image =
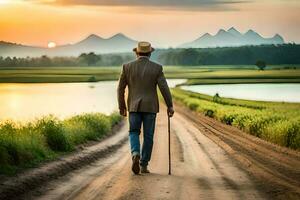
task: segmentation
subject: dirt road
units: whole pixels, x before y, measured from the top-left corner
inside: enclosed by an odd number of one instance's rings
[[[157,129],[155,135],[155,141],[153,155],[150,165],[150,169],[152,173],[144,175],[133,175],[130,169],[131,161],[128,142],[108,157],[101,159],[89,166],[75,171],[59,180],[44,185],[42,194],[37,191],[27,194],[27,198],[34,199],[74,199],[78,200],[99,199],[105,199],[109,200],[116,199],[198,199],[265,199],[269,198],[262,190],[259,183],[246,171],[227,153],[214,142],[203,134],[195,124],[178,112],[172,119],[172,134],[171,138],[172,152],[172,175],[168,176],[167,125],[167,117],[163,108],[157,118]],[[126,131],[126,127],[122,131]]]

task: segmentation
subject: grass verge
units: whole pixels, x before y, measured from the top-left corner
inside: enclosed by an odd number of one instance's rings
[[[179,88],[172,89],[172,94],[175,100],[183,104],[193,111],[202,113],[209,117],[214,118],[226,124],[234,126],[250,134],[279,145],[295,149],[300,149],[300,103],[286,103],[272,102],[254,101],[215,97],[182,90]]]
[[[92,113],[88,114],[77,115],[63,120],[60,120],[53,116],[47,116],[37,120],[36,121],[23,124],[10,121],[0,122],[0,174],[15,174],[20,169],[31,167],[36,165],[44,161],[53,159],[62,154],[68,152],[75,150],[76,145],[82,144],[90,140],[98,140],[109,133],[114,125],[121,121],[121,116],[115,113],[108,116],[100,113]]]

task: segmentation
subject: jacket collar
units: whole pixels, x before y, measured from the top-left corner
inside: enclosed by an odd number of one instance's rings
[[[143,59],[148,59],[149,61],[149,57],[147,56],[140,56],[139,55],[138,60]]]

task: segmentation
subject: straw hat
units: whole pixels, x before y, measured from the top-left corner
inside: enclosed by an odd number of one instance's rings
[[[152,46],[151,48],[151,44],[148,42],[142,41],[144,42],[139,42],[137,47],[133,49],[134,52],[139,53],[149,53],[154,51],[155,50]]]

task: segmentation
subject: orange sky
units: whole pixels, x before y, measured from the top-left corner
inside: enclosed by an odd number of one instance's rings
[[[53,41],[59,44],[73,43],[83,38],[92,33],[97,34],[103,37],[108,37],[116,33],[121,32],[134,39],[151,41],[156,46],[166,47],[178,45],[185,42],[193,40],[206,32],[214,34],[221,28],[227,29],[233,26],[239,30],[244,32],[251,28],[262,34],[265,37],[270,37],[277,33],[281,34],[287,41],[294,41],[300,44],[300,1],[294,0],[274,0],[248,1],[244,3],[203,5],[192,6],[179,5],[173,6],[166,5],[160,6],[157,0],[153,4],[144,6],[142,2],[137,5],[107,5],[103,3],[100,5],[90,5],[88,0],[59,0],[63,3],[46,4],[40,0],[0,0],[0,40],[9,41],[31,45],[47,46],[48,41]],[[212,0],[216,2],[219,0]]]

